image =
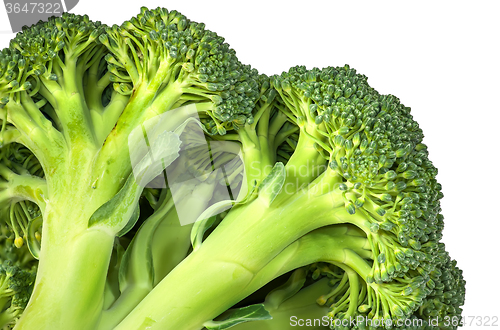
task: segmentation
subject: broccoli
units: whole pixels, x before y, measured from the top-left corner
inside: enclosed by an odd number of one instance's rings
[[[7,299],[0,317],[3,324],[21,329],[211,329],[289,328],[292,314],[300,318],[316,318],[331,321],[316,328],[345,329],[334,321],[355,319],[422,322],[420,328],[446,329],[446,317],[460,318],[465,296],[465,280],[441,241],[444,222],[439,203],[443,195],[420,128],[398,97],[380,94],[369,85],[366,77],[348,66],[307,69],[299,65],[280,75],[266,76],[240,61],[222,37],[175,11],[142,8],[140,14],[119,26],[107,26],[81,15],[65,14],[23,29],[0,54],[0,209],[3,298]],[[384,325],[379,328],[408,329],[408,325]],[[349,328],[366,329],[363,323]],[[147,153],[138,147],[143,140]]]
[[[11,260],[6,260],[0,266],[0,306],[1,310],[0,315],[0,327],[3,329],[12,329],[20,315],[21,315],[29,300],[35,279],[35,272],[32,270],[26,270],[12,264]]]
[[[33,201],[43,213],[43,221],[37,280],[30,303],[19,325],[25,327],[43,327],[81,328],[84,323],[90,329],[96,325],[102,311],[105,280],[116,234],[121,232],[133,217],[143,187],[132,183],[131,201],[121,202],[129,204],[114,208],[114,217],[91,217],[99,208],[103,214],[109,209],[111,199],[124,187],[132,171],[127,143],[130,133],[149,119],[172,109],[189,104],[196,105],[201,119],[222,135],[225,129],[244,124],[251,116],[252,105],[258,96],[255,70],[241,64],[224,40],[198,23],[190,21],[179,13],[162,9],[150,10],[143,9],[140,15],[121,27],[108,27],[85,16],[66,14],[26,28],[11,41],[10,47],[1,51],[0,90],[3,146],[18,142],[31,151],[43,170],[42,176],[12,171],[3,176],[9,189],[2,189],[2,199],[16,204],[20,201]],[[61,315],[54,322],[53,314]],[[31,187],[20,192],[20,187]]]
[[[341,299],[333,294],[329,315],[333,320],[361,316],[374,320],[389,319],[426,318],[429,314],[423,306],[432,306],[438,273],[446,273],[452,283],[446,290],[441,284],[435,303],[441,318],[459,314],[464,294],[464,283],[459,271],[443,254],[443,247],[440,242],[444,219],[440,214],[441,185],[435,179],[437,171],[429,159],[422,132],[407,108],[393,95],[381,95],[367,84],[367,78],[347,66],[308,70],[299,66],[281,75],[270,77],[271,87],[278,93],[279,103],[272,111],[281,111],[300,131],[294,151],[285,165],[277,161],[269,173],[257,186],[248,202],[234,207],[206,239],[151,291],[145,299],[118,325],[117,329],[137,328],[146,323],[153,327],[198,329],[209,319],[222,312],[273,279],[294,269],[318,262],[328,262],[344,270],[348,287],[344,288],[347,298]],[[355,226],[362,235],[338,241],[329,231],[341,230],[338,226],[345,224]],[[174,295],[176,300],[162,301],[161,296]],[[264,156],[277,152],[272,147]],[[257,104],[256,115],[263,108]],[[264,139],[268,147],[274,142]],[[165,316],[164,310],[174,311]],[[355,247],[364,249],[358,253]]]

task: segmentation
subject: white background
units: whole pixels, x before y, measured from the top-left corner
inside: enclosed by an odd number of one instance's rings
[[[452,257],[457,259],[467,281],[467,292],[464,317],[500,317],[499,261],[500,223],[498,195],[500,164],[498,155],[500,126],[500,93],[499,8],[494,1],[447,2],[357,1],[254,1],[155,1],[81,0],[71,12],[89,15],[91,19],[117,25],[138,13],[140,4],[150,7],[164,6],[171,10],[176,9],[192,20],[205,22],[208,28],[223,36],[237,52],[240,60],[267,74],[279,73],[295,65],[305,65],[309,68],[349,64],[368,77],[371,85],[382,93],[390,93],[399,97],[405,105],[411,106],[413,115],[423,128],[431,159],[439,170],[438,180],[443,184],[444,197],[442,204],[446,225],[444,240]],[[6,32],[10,29],[4,8],[0,9],[0,49],[7,46],[14,34]],[[469,329],[478,329],[476,325],[469,325]]]

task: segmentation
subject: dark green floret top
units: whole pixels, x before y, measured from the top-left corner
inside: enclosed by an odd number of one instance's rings
[[[10,94],[17,91],[24,90],[30,87],[30,85],[23,82],[23,74],[26,69],[26,61],[18,51],[13,49],[6,48],[0,51],[0,108],[2,108],[8,103]]]
[[[91,22],[87,16],[65,13],[60,17],[51,17],[46,22],[42,21],[30,27],[24,27],[22,32],[18,33],[15,38],[11,40],[10,47],[12,51],[18,51],[23,57],[23,62],[19,64],[19,71],[25,74],[17,78],[19,84],[28,84],[25,89],[30,89],[30,95],[36,94],[39,88],[38,83],[40,79],[55,80],[62,79],[62,71],[69,62],[78,62],[78,69],[81,75],[94,61],[99,59],[98,54],[101,50],[96,42],[99,35],[104,32],[104,26],[99,22]]]
[[[30,60],[32,64],[43,64],[56,57],[62,49],[74,54],[79,54],[86,50],[88,46],[94,42],[104,31],[104,26],[99,22],[90,21],[87,15],[82,16],[68,13],[64,13],[61,17],[51,17],[46,22],[42,21],[30,27],[24,27],[23,31],[17,34],[15,38],[11,41],[10,47],[19,50],[23,56]]]
[[[208,108],[206,113],[215,124],[214,133],[222,133],[226,130],[251,120],[254,101],[259,97],[257,84],[258,72],[247,65],[243,65],[237,58],[235,51],[217,34],[205,29],[205,24],[191,21],[177,11],[169,11],[163,8],[152,10],[143,8],[138,16],[124,23],[119,27],[115,25],[99,38],[109,49],[112,54],[106,56],[116,89],[126,94],[131,94],[134,87],[145,85],[148,89],[159,94],[175,85],[178,93],[182,94],[179,101],[172,103],[180,105],[192,102],[210,102],[214,104]]]

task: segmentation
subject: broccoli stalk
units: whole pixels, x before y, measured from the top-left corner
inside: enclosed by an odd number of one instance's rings
[[[19,198],[37,203],[43,214],[40,260],[34,292],[18,327],[55,328],[95,328],[102,312],[106,279],[115,237],[130,228],[136,216],[137,202],[144,188],[134,181],[128,146],[129,135],[137,128],[142,128],[149,119],[184,105],[195,105],[205,126],[215,135],[250,120],[252,107],[258,95],[255,70],[241,64],[224,40],[200,24],[190,21],[175,11],[143,9],[139,16],[119,27],[108,28],[83,16],[67,14],[27,28],[12,41],[10,48],[0,53],[0,113],[3,143],[21,143],[33,153],[43,169],[43,180],[4,170],[1,176],[7,181],[1,192],[5,200],[12,202]],[[188,115],[180,109],[173,118],[168,129],[173,130],[187,119]],[[59,315],[56,321],[51,315]]]
[[[165,195],[158,208],[149,219],[145,221],[135,236],[121,259],[118,279],[119,283],[120,295],[110,306],[103,311],[98,328],[101,329],[110,329],[128,314],[151,290],[154,284],[154,273],[152,256],[151,251],[153,244],[153,236],[158,226],[163,220],[168,213],[174,212],[173,205],[173,201],[169,195]]]
[[[32,184],[33,194],[39,198],[25,198],[35,201],[43,212],[42,245],[37,280],[31,301],[18,326],[33,326],[41,328],[53,321],[49,314],[60,313],[59,325],[75,328],[81,319],[88,317],[90,325],[100,313],[104,280],[115,234],[101,230],[89,230],[88,223],[93,212],[114,195],[119,187],[115,185],[93,187],[91,171],[98,146],[86,99],[89,87],[86,83],[91,71],[102,59],[105,48],[97,43],[96,39],[102,31],[100,24],[90,22],[87,17],[67,15],[26,29],[11,42],[10,57],[17,62],[17,71],[12,77],[14,84],[23,88],[6,88],[2,92],[8,94],[8,101],[2,109],[7,122],[11,123],[20,132],[18,142],[29,148],[39,161],[44,172],[44,189],[33,190],[37,187]]]

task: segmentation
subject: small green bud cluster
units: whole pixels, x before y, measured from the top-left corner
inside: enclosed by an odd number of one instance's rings
[[[9,260],[4,260],[0,265],[0,299],[2,299],[2,309],[0,312],[2,314],[2,320],[5,327],[14,326],[19,316],[24,310],[29,300],[35,280],[35,269],[23,269]]]
[[[99,34],[103,33],[104,29],[100,22],[92,22],[85,16],[64,13],[61,17],[51,17],[46,22],[41,21],[30,27],[24,27],[22,32],[18,33],[15,38],[11,40],[10,48],[0,51],[0,108],[5,107],[8,102],[14,100],[19,103],[19,92],[27,92],[29,96],[41,110],[48,102],[39,92],[42,84],[50,83],[58,80],[62,74],[62,68],[70,61],[78,62],[81,67],[86,69],[84,63],[99,60],[100,56],[95,56],[95,49]],[[75,58],[85,53],[85,57]]]
[[[14,49],[7,48],[0,51],[0,108],[3,108],[9,102],[10,94],[29,89],[31,86],[30,82],[23,81],[23,74],[27,69],[26,61],[20,53],[20,52]]]

